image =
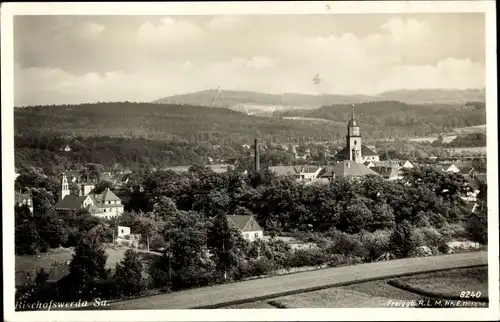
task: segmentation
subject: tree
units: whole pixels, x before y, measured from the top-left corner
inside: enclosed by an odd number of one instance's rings
[[[241,234],[237,228],[230,224],[225,214],[220,214],[212,220],[208,235],[208,242],[209,250],[212,255],[216,265],[217,272],[222,275],[225,279],[229,278],[231,279],[238,275],[238,269],[241,265],[247,246],[246,241],[242,238]]]
[[[125,256],[122,261],[116,264],[114,281],[120,295],[131,296],[140,294],[147,288],[147,282],[143,274],[143,265],[137,253],[133,249],[129,249],[125,252]]]
[[[76,296],[76,298],[85,298],[93,296],[99,296],[100,291],[99,287],[101,282],[107,277],[107,271],[105,267],[107,258],[104,248],[100,242],[92,232],[82,238],[82,239],[76,247],[70,264],[70,278],[72,282],[72,294]]]
[[[34,255],[38,253],[40,249],[41,238],[38,233],[36,225],[32,220],[28,219],[21,223],[16,224],[15,231],[15,251],[16,255]]]
[[[410,224],[407,220],[404,220],[400,223],[396,224],[391,235],[390,240],[390,248],[394,255],[398,258],[405,258],[410,256],[415,250],[417,245],[414,239],[413,232],[412,228]]]

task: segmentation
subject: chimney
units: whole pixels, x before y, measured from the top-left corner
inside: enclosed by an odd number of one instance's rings
[[[260,171],[260,154],[259,139],[256,138],[255,141],[254,145],[255,153],[254,152],[255,160],[255,171]]]

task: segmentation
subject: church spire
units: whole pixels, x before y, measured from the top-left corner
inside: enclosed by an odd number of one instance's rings
[[[355,118],[354,108],[355,106],[356,105],[352,104],[352,114],[351,119],[354,120]]]

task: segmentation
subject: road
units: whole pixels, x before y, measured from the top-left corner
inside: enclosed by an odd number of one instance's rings
[[[405,275],[457,268],[484,265],[488,264],[486,252],[465,253],[388,261],[303,272],[266,278],[201,288],[112,303],[107,309],[114,310],[171,309],[205,308],[218,307],[287,295],[292,293],[309,291],[378,279],[388,278]]]

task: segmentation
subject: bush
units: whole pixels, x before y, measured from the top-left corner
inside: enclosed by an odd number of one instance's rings
[[[363,246],[366,251],[365,261],[369,262],[374,261],[384,254],[389,252],[390,242],[390,230],[379,230],[372,233],[366,232],[362,233],[360,237],[361,237],[361,242]]]
[[[447,240],[458,239],[462,239],[468,237],[466,229],[463,224],[445,224],[439,231],[443,237]]]
[[[330,256],[328,261],[327,264],[329,267],[335,267],[352,265],[359,264],[363,262],[363,258],[362,257],[354,256],[348,256],[341,254],[334,254]]]
[[[245,275],[251,277],[256,277],[269,274],[272,271],[273,267],[273,262],[268,259],[264,257],[262,257],[258,259],[252,259],[248,261],[247,271]]]
[[[390,252],[398,258],[405,258],[411,256],[415,251],[417,247],[417,244],[413,230],[413,228],[407,220],[403,220],[402,222],[397,224],[393,230],[390,239]]]
[[[471,240],[486,245],[488,241],[488,237],[487,224],[488,226],[487,217],[487,212],[480,212],[482,213],[472,215],[468,218],[466,226],[466,230]]]
[[[317,249],[298,249],[293,252],[290,259],[290,267],[318,267],[322,265],[327,261],[327,257],[324,251]]]
[[[415,228],[413,233],[417,246],[427,246],[431,248],[434,247],[438,247],[446,242],[444,238],[439,231],[434,228],[430,227],[422,227],[420,228]]]
[[[331,243],[326,243],[326,252],[332,254],[341,254],[347,256],[351,255],[352,256],[362,257],[366,257],[367,251],[359,239],[356,235],[350,235],[346,233],[338,231],[332,231]]]

